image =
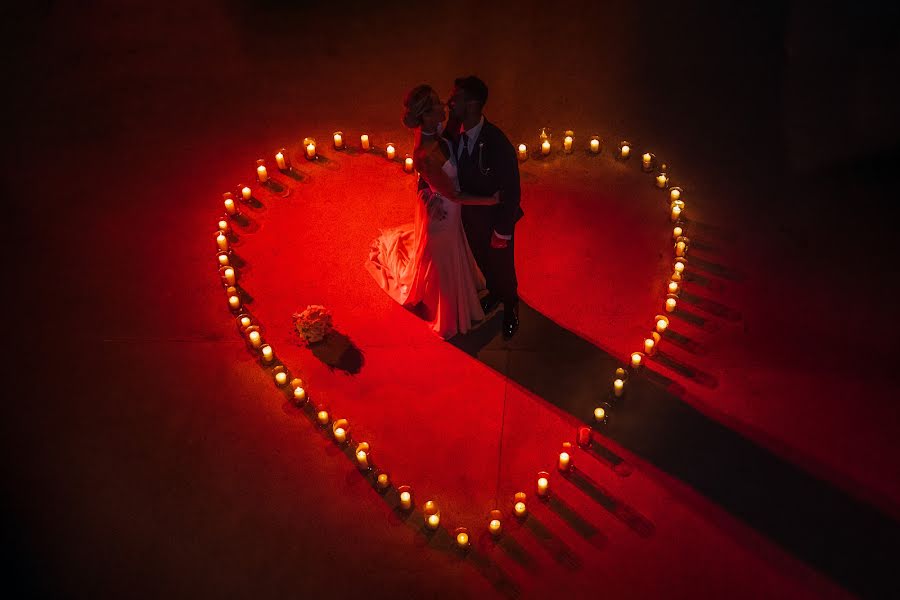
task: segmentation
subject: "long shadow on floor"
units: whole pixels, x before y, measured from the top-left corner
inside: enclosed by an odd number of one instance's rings
[[[666,379],[647,372],[629,380],[627,398],[615,410],[604,434],[672,476],[678,478],[796,556],[824,572],[851,591],[868,597],[896,587],[886,548],[894,548],[900,536],[898,524],[874,508],[856,500],[822,480],[816,478],[686,404],[670,391]],[[565,328],[523,303],[520,309],[521,331],[508,343],[500,337],[500,319],[498,315],[467,336],[456,336],[451,343],[545,400],[591,425],[594,406],[602,399],[599,382],[608,381],[621,362],[597,346]]]

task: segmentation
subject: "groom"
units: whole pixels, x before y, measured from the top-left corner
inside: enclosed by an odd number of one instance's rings
[[[451,142],[457,157],[459,184],[464,193],[480,196],[491,196],[499,191],[499,204],[491,206],[463,205],[461,216],[468,242],[477,263],[486,279],[488,294],[481,301],[486,316],[502,302],[504,307],[503,326],[504,337],[511,338],[519,328],[517,282],[514,260],[515,224],[524,214],[520,207],[520,180],[516,153],[511,143],[501,130],[483,117],[483,109],[488,97],[488,89],[485,83],[474,75],[456,79],[448,103],[450,115],[443,134]]]

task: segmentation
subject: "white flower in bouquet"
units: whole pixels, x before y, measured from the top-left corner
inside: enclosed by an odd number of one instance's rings
[[[307,344],[312,344],[323,340],[333,329],[331,313],[324,306],[318,305],[309,305],[302,313],[295,313],[292,315],[295,327],[298,333]]]

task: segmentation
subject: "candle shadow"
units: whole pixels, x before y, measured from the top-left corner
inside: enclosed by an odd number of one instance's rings
[[[880,548],[894,547],[900,536],[900,525],[886,514],[751,440],[748,433],[722,422],[680,398],[687,392],[680,384],[644,366],[629,377],[625,400],[612,405],[603,435],[657,469],[694,490],[782,548],[827,575],[855,594],[872,596],[893,583],[893,562]],[[535,310],[522,299],[520,303],[520,331],[510,340],[504,340],[499,331],[482,327],[449,342],[550,405],[568,413],[586,425],[594,426],[593,411],[597,404],[596,377],[606,372],[611,380],[622,360]],[[677,321],[681,310],[672,313]]]
[[[699,250],[705,252],[715,253],[719,250],[718,246],[713,245],[708,243],[704,241],[697,241],[691,240],[690,246],[692,250]]]
[[[708,289],[711,291],[721,291],[725,288],[720,281],[712,279],[704,275],[692,270],[688,270],[683,275],[685,282],[690,282],[699,285]]]
[[[247,201],[241,200],[244,205],[249,207],[252,210],[257,212],[261,211],[265,209],[265,205],[256,195],[252,195]]]
[[[726,320],[733,322],[739,321],[742,317],[740,312],[713,300],[684,291],[680,295],[680,299],[707,313]]]
[[[713,276],[733,281],[740,281],[744,278],[734,271],[722,265],[703,259],[691,254],[689,260],[692,269],[697,268]]]
[[[651,536],[655,530],[655,526],[635,509],[620,499],[614,496],[600,484],[585,473],[573,467],[570,472],[564,475],[564,479],[570,482],[577,488],[642,537],[646,538]]]
[[[704,355],[707,353],[705,348],[699,343],[680,333],[675,331],[670,326],[662,335],[663,340],[692,354],[700,356]]]
[[[240,269],[248,266],[248,262],[235,252],[233,250],[228,256],[230,264],[235,267]]]
[[[301,172],[295,168],[291,167],[290,169],[282,170],[279,169],[279,172],[284,176],[294,180],[298,182],[303,182],[307,179],[305,175]]]
[[[539,500],[564,521],[572,529],[596,548],[602,548],[606,546],[607,542],[607,538],[597,527],[592,524],[585,518],[573,507],[567,503],[557,494],[550,492],[545,496]]]
[[[502,535],[497,539],[488,531],[483,531],[479,541],[479,548],[491,549],[497,547],[507,555],[514,561],[528,571],[532,571],[536,569],[538,565],[536,561],[527,550],[512,537],[508,535]]]
[[[736,231],[726,230],[725,228],[701,221],[688,217],[681,217],[689,231],[699,232],[703,232],[704,237],[711,236],[721,239],[737,239],[740,233]]]
[[[596,439],[592,439],[590,443],[581,448],[590,456],[602,464],[610,469],[620,477],[628,477],[633,471],[632,467],[620,456],[608,448],[599,443]]]
[[[669,315],[670,320],[679,320],[700,329],[711,331],[715,329],[709,327],[707,319],[685,308],[683,304],[680,304],[674,312]]]
[[[290,188],[282,184],[271,177],[264,183],[260,186],[273,194],[276,194],[285,197],[289,196],[291,192]]]
[[[515,529],[523,529],[532,534],[537,543],[556,561],[566,568],[573,571],[579,569],[582,564],[581,560],[565,542],[532,514],[530,514],[523,520],[515,520],[519,525]]]
[[[718,385],[718,381],[716,377],[697,368],[688,365],[676,359],[667,353],[660,350],[655,353],[651,358],[660,364],[701,385],[710,389],[715,389]]]
[[[315,159],[306,161],[311,167],[319,167],[328,170],[339,170],[341,165],[335,160],[331,159],[326,156],[322,154],[318,154]]]

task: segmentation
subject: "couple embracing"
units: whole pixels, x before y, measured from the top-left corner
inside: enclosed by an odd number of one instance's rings
[[[367,268],[384,290],[400,304],[417,310],[431,325],[433,331],[444,340],[465,332],[503,304],[503,334],[508,339],[518,330],[518,295],[514,260],[515,224],[521,218],[519,169],[515,149],[501,130],[484,118],[483,112],[488,96],[488,87],[479,78],[472,76],[457,79],[446,105],[429,85],[420,85],[410,90],[404,101],[403,124],[415,131],[414,165],[419,174],[415,223],[386,230],[372,242]],[[444,107],[450,110],[449,121]]]

